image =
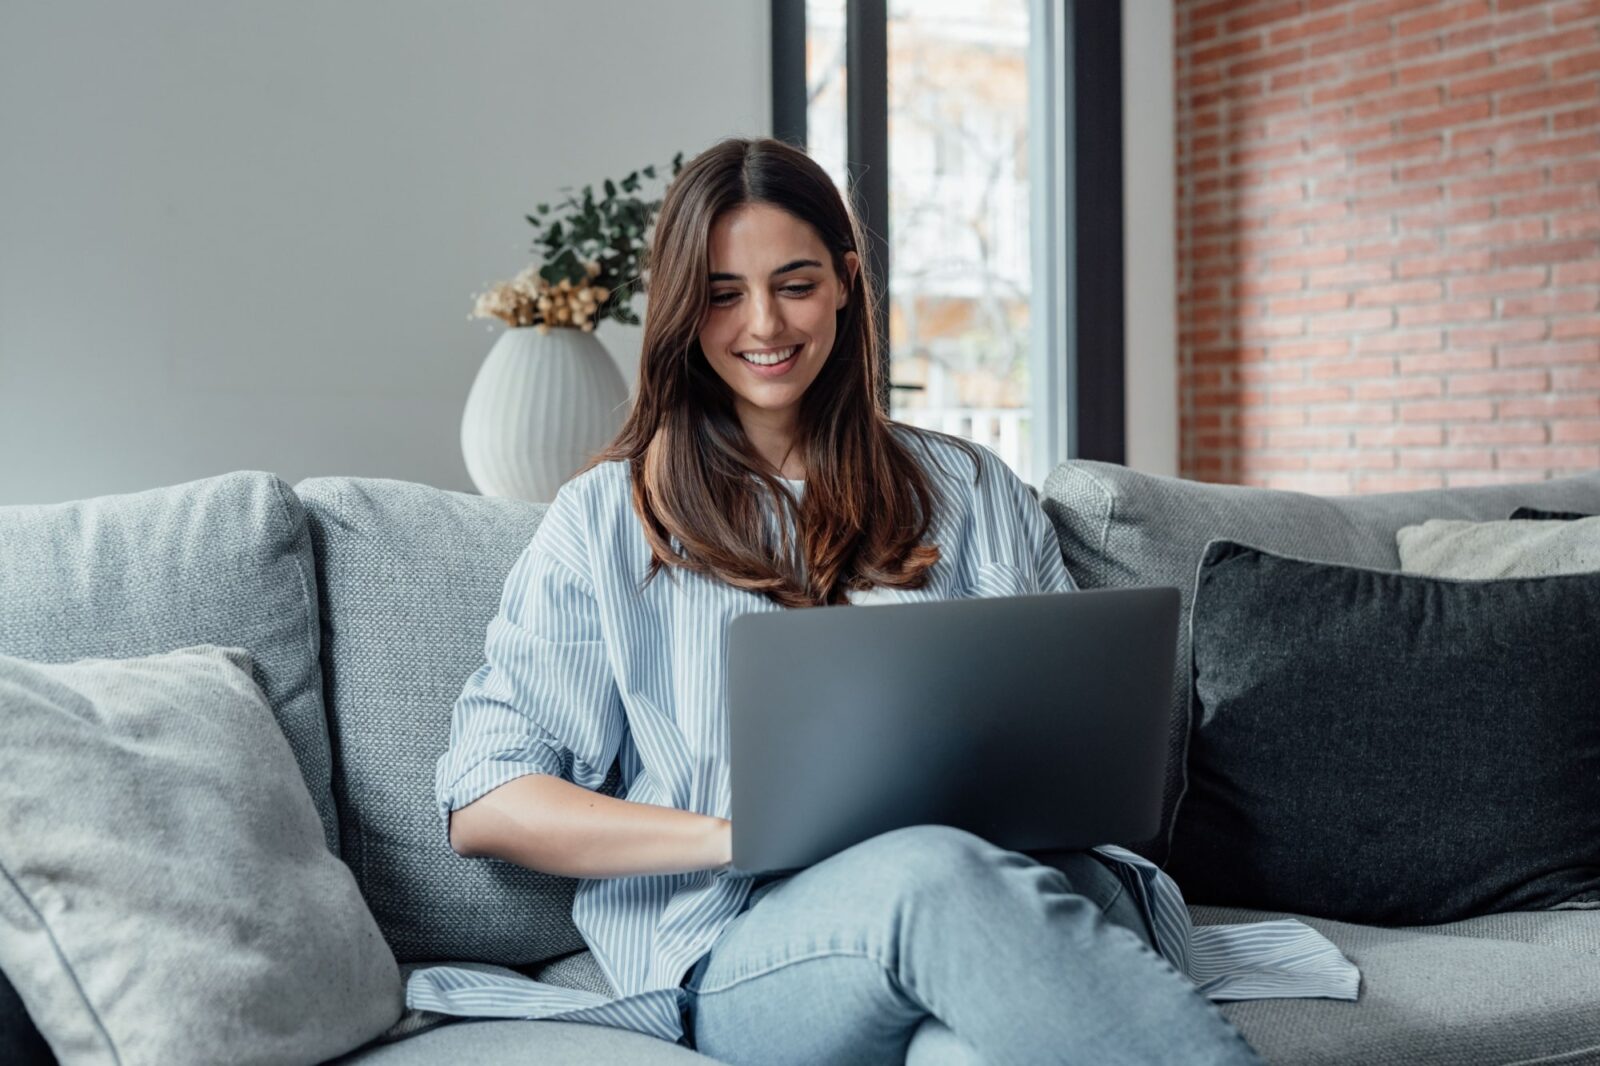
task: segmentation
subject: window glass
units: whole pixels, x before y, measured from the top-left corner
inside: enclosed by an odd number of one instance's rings
[[[806,0],[806,93],[807,153],[830,174],[842,192],[848,189],[846,161],[847,128],[845,0]]]
[[[1025,481],[1032,483],[1029,361],[1031,276],[1028,173],[1028,0],[890,0],[887,6],[890,272],[888,297],[892,418],[972,439],[995,450]],[[807,0],[807,149],[844,191],[847,187],[846,17],[844,0]]]
[[[922,388],[891,390],[892,417],[959,435],[991,447],[1026,481],[1031,483],[1029,398],[1030,278],[1028,155],[1028,13],[1026,0],[890,0],[888,31],[890,310],[891,383]]]

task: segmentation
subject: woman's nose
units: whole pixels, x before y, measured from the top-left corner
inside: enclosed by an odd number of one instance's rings
[[[750,311],[749,330],[756,339],[774,339],[782,333],[783,325],[776,301],[771,295],[760,294],[753,297],[750,302]]]

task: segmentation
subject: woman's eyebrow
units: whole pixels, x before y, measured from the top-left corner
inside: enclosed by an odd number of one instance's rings
[[[813,259],[798,259],[790,262],[772,271],[770,276],[775,276],[805,267],[822,267],[821,262]],[[713,282],[720,281],[743,281],[745,276],[738,274],[712,272],[708,280]]]

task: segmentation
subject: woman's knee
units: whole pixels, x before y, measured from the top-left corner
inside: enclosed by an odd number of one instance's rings
[[[1117,904],[1137,910],[1115,874],[1088,851],[1058,851],[1027,854],[1002,848],[967,830],[943,824],[921,824],[886,832],[859,843],[835,857],[846,864],[859,864],[862,869],[839,871],[864,890],[885,902],[925,898],[948,898],[952,889],[995,884],[1008,867],[1016,867],[1039,885],[1085,896],[1103,912]]]
[[[938,889],[953,883],[969,883],[991,871],[1008,853],[969,831],[943,824],[921,824],[888,831],[858,843],[838,856],[852,863],[859,862],[870,867],[872,880],[879,889],[902,893]]]

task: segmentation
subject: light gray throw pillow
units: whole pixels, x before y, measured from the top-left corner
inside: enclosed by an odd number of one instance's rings
[[[1403,571],[1427,576],[1477,580],[1548,576],[1600,571],[1600,516],[1570,520],[1514,520],[1477,522],[1435,519],[1399,529],[1395,535]]]
[[[250,653],[240,648],[201,645],[135,659],[88,659],[47,665],[0,654],[0,965],[60,1061],[75,1063],[314,1063],[356,1048],[386,1030],[404,1008],[398,967],[345,864],[329,853],[316,807],[263,692],[252,679]]]

